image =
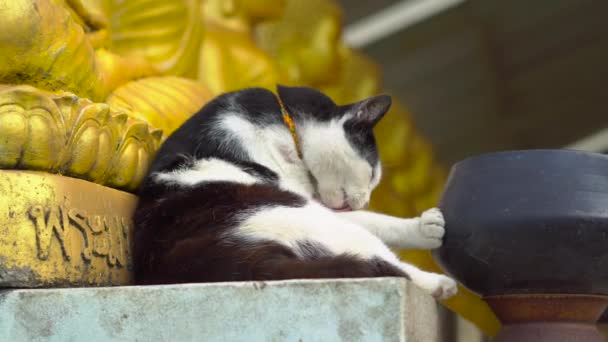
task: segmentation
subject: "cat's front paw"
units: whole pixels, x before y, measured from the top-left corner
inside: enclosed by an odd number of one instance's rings
[[[442,244],[443,237],[445,233],[445,223],[444,218],[441,212],[438,208],[433,208],[424,212],[420,217],[418,223],[418,231],[421,247],[424,248],[432,249],[440,247]]]
[[[452,279],[444,275],[440,274],[431,273],[427,273],[422,277],[415,280],[415,284],[431,295],[438,300],[444,300],[449,298],[457,294],[458,290],[457,283]]]

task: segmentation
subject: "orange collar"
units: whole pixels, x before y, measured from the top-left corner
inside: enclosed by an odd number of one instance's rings
[[[279,95],[276,95],[277,99],[280,106],[281,110],[282,117],[284,122],[288,128],[291,134],[296,147],[299,158],[302,159],[302,152],[301,148],[296,129],[295,123],[293,119],[289,114],[284,105]]]

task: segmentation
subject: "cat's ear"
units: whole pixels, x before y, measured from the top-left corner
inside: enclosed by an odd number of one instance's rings
[[[361,122],[374,126],[380,121],[387,112],[392,104],[392,100],[390,96],[386,95],[378,95],[359,102],[354,104],[353,109],[354,110],[353,114],[355,119]]]

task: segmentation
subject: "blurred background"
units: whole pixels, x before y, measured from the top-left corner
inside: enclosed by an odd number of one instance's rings
[[[420,131],[433,145],[438,160],[446,166],[468,156],[488,151],[512,149],[573,147],[587,150],[608,152],[608,90],[608,0],[339,0],[344,16],[344,41],[360,49],[382,67],[385,88],[406,105]]]

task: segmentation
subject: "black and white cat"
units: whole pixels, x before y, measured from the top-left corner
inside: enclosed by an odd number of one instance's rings
[[[135,216],[134,260],[136,281],[141,284],[292,279],[396,276],[409,278],[417,285],[440,300],[449,297],[457,292],[456,282],[446,276],[423,271],[400,260],[388,247],[426,249],[440,247],[444,233],[444,221],[439,209],[430,209],[417,218],[398,218],[361,210],[367,205],[372,191],[381,179],[381,166],[372,129],[389,109],[392,100],[387,96],[378,96],[340,107],[322,93],[311,88],[278,86],[278,96],[265,89],[253,88],[221,95],[204,107],[169,137],[161,147],[140,191],[140,200]]]

